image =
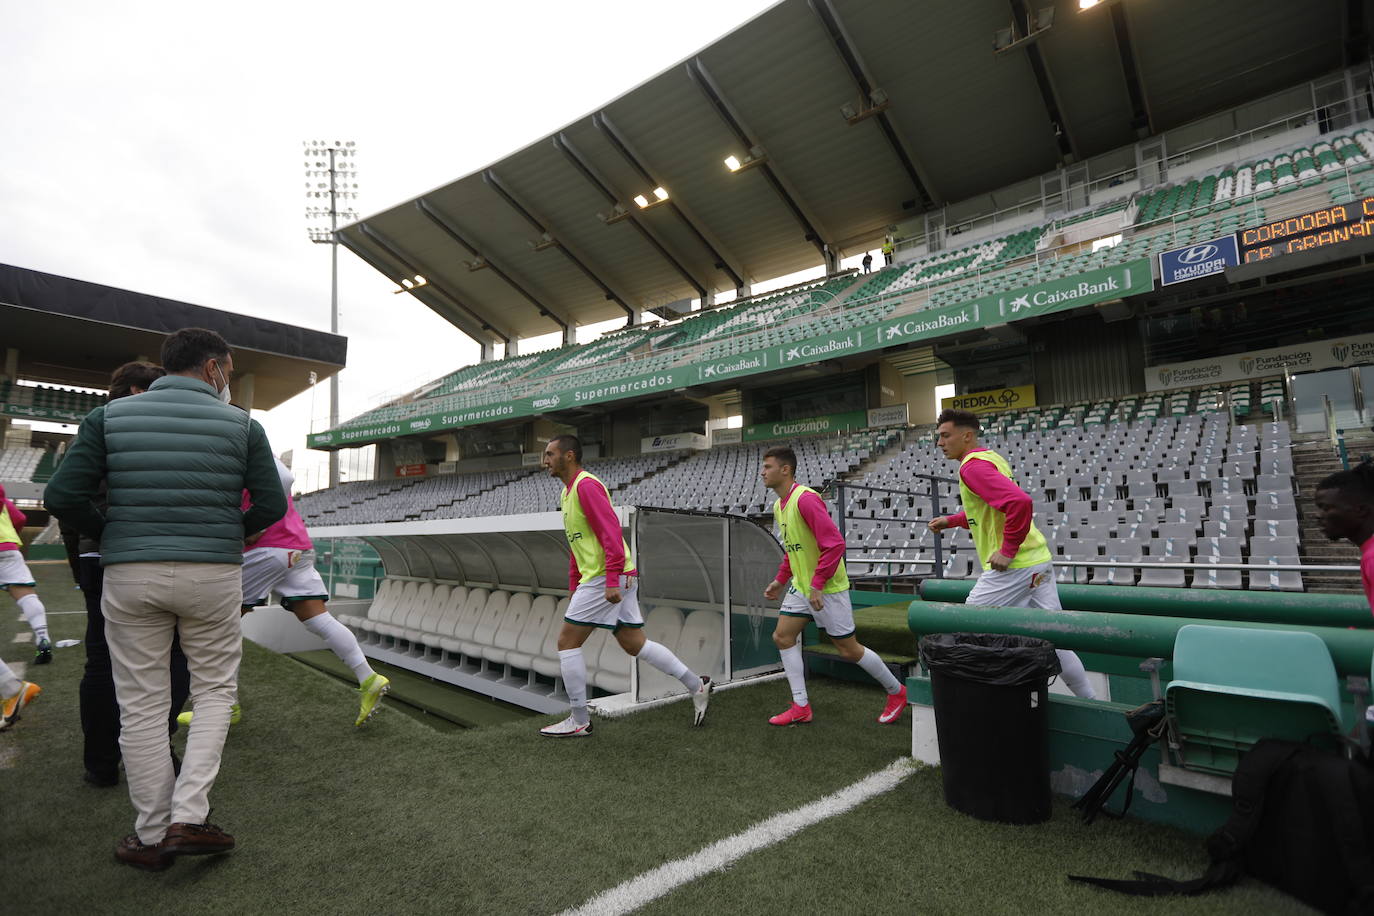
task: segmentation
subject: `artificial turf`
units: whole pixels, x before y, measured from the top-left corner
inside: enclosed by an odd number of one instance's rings
[[[240,847],[229,855],[182,860],[166,873],[142,873],[114,863],[111,848],[133,825],[126,788],[96,789],[82,783],[77,688],[83,656],[81,647],[58,650],[54,663],[27,672],[45,691],[13,729],[0,734],[0,819],[6,868],[0,882],[0,910],[22,914],[149,913],[554,913],[787,809],[821,799],[909,752],[909,727],[875,724],[883,696],[873,687],[816,680],[812,690],[815,724],[776,730],[763,721],[787,704],[787,688],[777,681],[718,693],[705,728],[689,728],[690,707],[681,702],[615,720],[598,720],[593,738],[555,742],[534,733],[549,716],[452,732],[437,731],[385,707],[364,729],[354,729],[354,692],[339,680],[249,644],[240,673],[247,709],[227,741],[210,819],[238,837]],[[1255,882],[1205,898],[1161,901],[1120,897],[1067,882],[1065,872],[1126,877],[1136,868],[1178,876],[1198,875],[1206,864],[1200,837],[1132,822],[1103,821],[1083,828],[1060,803],[1050,823],[1029,828],[980,823],[943,806],[939,770],[920,770],[896,790],[669,894],[647,908],[654,913],[1092,913],[1286,913],[1303,908]],[[55,639],[82,637],[81,600],[61,565],[35,566]],[[24,661],[32,649],[10,641],[28,630],[11,607],[0,619],[0,657]]]

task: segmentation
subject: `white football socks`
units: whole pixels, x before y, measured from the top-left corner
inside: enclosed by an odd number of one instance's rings
[[[17,600],[18,606],[24,618],[33,631],[37,640],[49,639],[45,607],[35,592]]]
[[[780,650],[780,654],[788,682],[791,689],[793,702],[799,706],[808,706],[808,696],[805,683],[805,668],[799,641],[788,649]]]
[[[9,698],[19,693],[23,685],[22,680],[0,659],[0,698]]]
[[[565,690],[569,699],[572,719],[578,725],[585,725],[591,720],[587,704],[587,673],[581,647],[572,649],[558,651],[561,672]]]
[[[1067,650],[1055,650],[1060,663],[1062,676],[1065,683],[1076,696],[1095,700],[1095,692],[1090,683],[1084,666],[1079,657],[1074,652]]]
[[[668,648],[651,640],[646,640],[637,657],[671,677],[678,679],[692,694],[701,689],[702,680],[694,673]]]
[[[329,612],[325,612],[305,620],[303,624],[308,631],[322,639],[331,651],[343,661],[354,673],[360,684],[366,681],[374,672],[360,647],[355,635]]]
[[[901,688],[900,683],[874,651],[864,646],[864,652],[857,664],[880,684],[889,695],[898,693]]]

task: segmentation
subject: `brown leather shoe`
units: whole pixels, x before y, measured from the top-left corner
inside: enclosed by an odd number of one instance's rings
[[[168,855],[204,855],[228,852],[235,847],[235,839],[216,825],[210,824],[173,823],[169,827],[161,845]]]
[[[143,870],[160,871],[167,869],[174,863],[174,859],[167,854],[163,844],[143,844],[135,833],[121,839],[113,851],[117,861]]]

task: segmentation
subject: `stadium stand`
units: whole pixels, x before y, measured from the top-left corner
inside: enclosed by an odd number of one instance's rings
[[[25,481],[34,480],[45,457],[51,464],[51,458],[44,448],[0,448],[0,481]]]
[[[1207,407],[1212,388],[1195,392],[1204,412],[1183,416],[1159,417],[1151,398],[1139,396],[1066,408],[1040,408],[1003,414],[988,421],[981,442],[1007,456],[1021,484],[1036,502],[1035,517],[1058,559],[1122,565],[1060,568],[1059,581],[1206,588],[1242,587],[1240,570],[1191,571],[1149,568],[1152,562],[1250,564],[1247,587],[1262,590],[1304,590],[1301,573],[1263,568],[1298,563],[1300,534],[1291,433],[1287,423],[1239,424]],[[924,525],[934,513],[928,496],[865,496],[862,486],[911,491],[914,474],[953,478],[953,466],[937,453],[928,435],[910,437],[903,449],[855,480],[847,533],[855,577],[931,575],[935,564],[934,538]],[[967,577],[980,571],[967,530],[955,529],[941,534],[945,576]],[[941,514],[954,511],[958,492],[948,484],[941,487]]]
[[[404,419],[424,413],[462,409],[551,389],[621,378],[806,339],[857,325],[950,305],[1155,254],[1159,252],[1374,193],[1374,140],[1374,129],[1362,126],[1291,145],[1258,159],[1232,163],[1182,181],[1112,201],[952,250],[912,258],[867,275],[845,274],[796,290],[739,300],[660,327],[623,329],[593,342],[466,367],[420,389],[406,401],[377,407],[343,423],[342,429]],[[1064,242],[1065,228],[1118,215],[1120,242],[1092,252],[1082,242]]]
[[[52,387],[45,385],[23,385],[0,379],[0,404],[10,404],[23,407],[60,411],[68,415],[82,416],[104,402],[104,395]]]

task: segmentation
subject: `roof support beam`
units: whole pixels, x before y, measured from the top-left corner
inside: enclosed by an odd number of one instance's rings
[[[846,68],[849,72],[863,100],[867,101],[874,87],[868,76],[867,71],[830,0],[812,0],[811,5]],[[886,112],[878,112],[872,118],[878,126],[915,189],[917,207],[923,211],[933,209],[937,203],[922,177],[921,172],[910,153],[906,144]]]
[[[1025,44],[1025,53],[1050,122],[1053,128],[1060,155],[1065,161],[1079,158],[1078,148],[1059,104],[1047,66],[1037,42]],[[1023,0],[1009,0],[1012,17],[1013,39],[1020,39],[1030,34],[1030,11]]]
[[[486,262],[488,268],[508,285],[538,309],[540,315],[551,319],[566,333],[568,324],[512,277],[494,261],[485,255],[454,226],[451,220],[438,212],[421,197],[415,203],[417,210],[453,241],[470,251],[473,256]]]
[[[694,58],[686,63],[688,75],[698,87],[726,126],[745,149],[761,145],[767,148],[756,136],[751,136],[737,119],[715,83],[698,58]],[[799,203],[788,191],[781,181],[775,165],[770,160],[751,170],[761,174],[775,193],[802,227],[805,240],[812,243],[824,257],[833,249],[806,215]]]
[[[630,210],[627,220],[640,234],[674,269],[689,285],[697,291],[703,304],[709,300],[709,294],[704,285],[700,282],[670,253],[648,231],[641,223],[637,214]],[[593,171],[561,132],[553,137],[553,144],[568,160],[579,173],[612,204],[620,204],[616,195]]]
[[[1141,138],[1152,135],[1155,131],[1145,95],[1130,36],[1126,10],[1123,3],[1114,3],[1108,9],[1125,81],[1131,110],[1131,126]]]
[[[426,284],[410,292],[477,342],[483,343],[483,331],[488,337],[495,336],[504,344],[510,344],[510,336],[483,319],[457,296],[437,281],[433,272],[424,265],[410,260],[401,255],[394,245],[364,223],[359,223],[357,229],[411,275],[420,275],[426,278]],[[343,233],[337,233],[339,241],[391,280],[393,271]],[[426,299],[426,291],[439,297],[443,308]],[[463,320],[455,322],[455,317]]]
[[[654,177],[640,160],[629,148],[627,143],[603,112],[592,115],[592,122],[629,165],[637,171],[650,188],[663,186],[663,182]],[[728,275],[738,291],[746,285],[742,277],[730,264],[726,257],[707,239],[703,233],[676,203],[676,199],[670,196],[667,203],[668,207],[695,236],[712,257],[715,267]]]
[[[527,210],[512,194],[494,172],[491,168],[483,171],[483,180],[503,201],[542,235],[547,234],[554,238],[557,243],[555,247],[594,284],[600,288],[608,301],[613,301],[625,311],[632,323],[634,319],[634,309],[575,254],[565,244],[551,229]]]

